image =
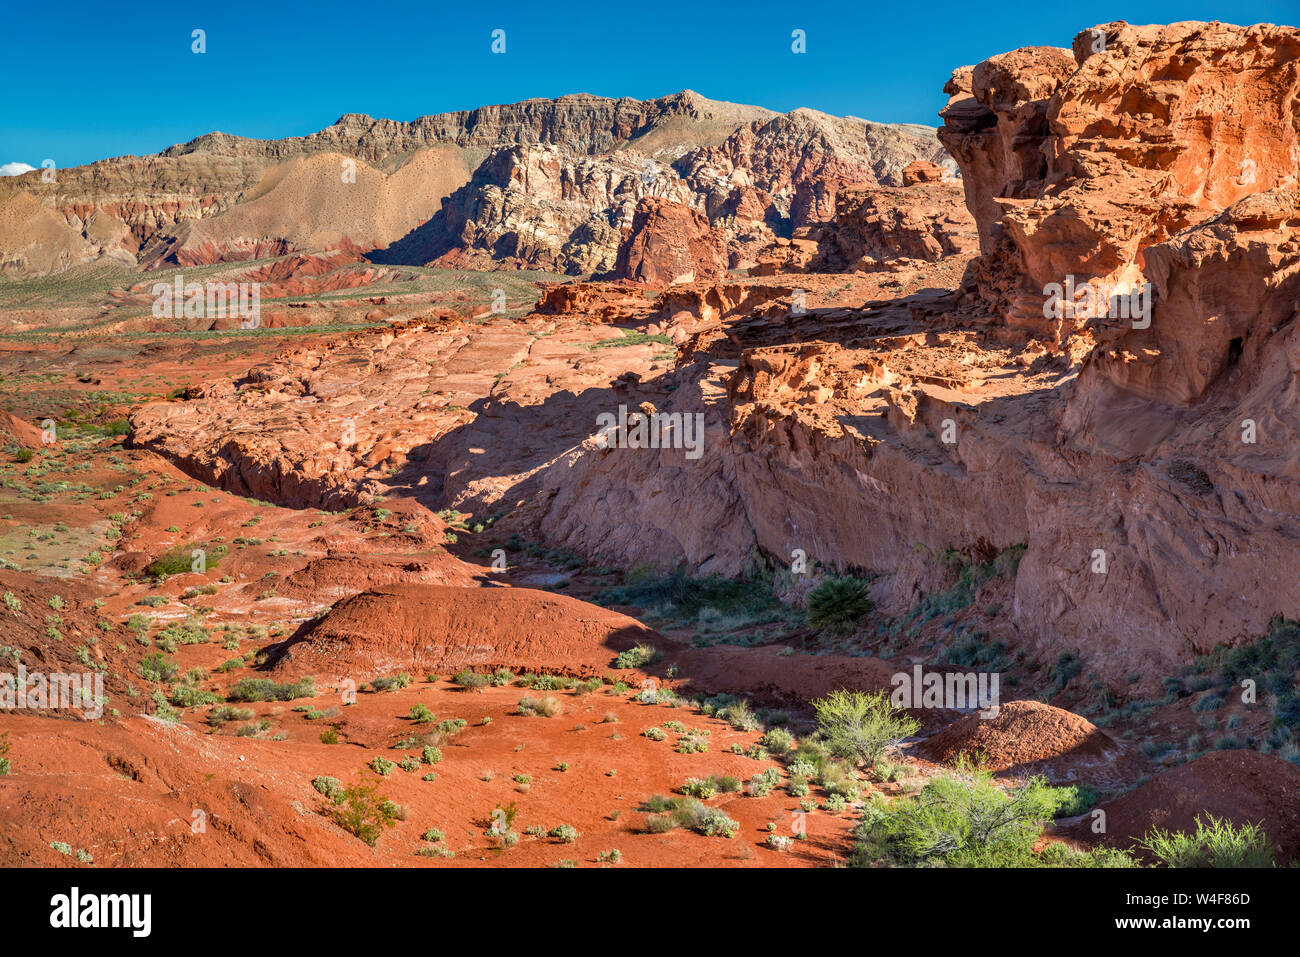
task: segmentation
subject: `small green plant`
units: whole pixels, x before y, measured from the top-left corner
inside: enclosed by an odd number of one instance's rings
[[[380,795],[378,781],[368,782],[363,780],[333,796],[332,817],[341,827],[373,847],[385,830],[396,826],[398,819],[398,807]]]
[[[516,713],[525,716],[532,716],[555,717],[563,712],[563,704],[553,696],[545,696],[537,699],[531,696],[525,696],[519,700]]]
[[[412,680],[410,675],[404,671],[392,676],[383,676],[373,679],[370,683],[372,690],[376,692],[383,692],[400,690],[409,686]]]
[[[575,828],[570,825],[564,824],[560,824],[553,828],[548,832],[549,836],[563,843],[571,844],[576,842],[580,836],[580,832]]]
[[[327,798],[332,800],[344,793],[344,787],[339,779],[329,776],[318,776],[311,781],[312,785],[314,789]]]
[[[760,740],[761,744],[773,754],[778,755],[785,755],[792,750],[794,743],[794,738],[789,732],[781,728],[775,728],[766,732]]]
[[[616,657],[614,667],[621,669],[641,668],[660,660],[661,654],[654,646],[643,643],[639,643],[632,648],[622,652]]]
[[[466,668],[451,677],[451,682],[467,690],[480,691],[492,683],[492,675],[480,674]]]

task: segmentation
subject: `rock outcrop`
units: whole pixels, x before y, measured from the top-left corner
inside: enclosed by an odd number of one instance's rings
[[[619,247],[613,273],[614,278],[632,280],[660,287],[704,280],[717,280],[726,275],[726,250],[702,214],[683,204],[660,200],[644,199],[637,206],[630,226]]]
[[[1080,32],[1070,51],[1053,48],[1021,49],[955,72],[945,89],[951,96],[939,136],[961,168],[968,204],[980,225],[982,258],[975,285],[998,319],[1017,332],[1060,341],[1080,332],[1105,343],[1124,333],[1126,322],[1085,307],[1045,316],[1050,286],[1070,281],[1076,289],[1089,284],[1104,297],[1131,292],[1149,280],[1145,250],[1210,219],[1244,197],[1276,188],[1295,190],[1300,169],[1299,93],[1294,75],[1297,38],[1294,28],[1266,25],[1244,28],[1224,24],[1182,23],[1165,26],[1134,26],[1118,21]]]
[[[842,189],[839,193],[834,223],[820,229],[817,252],[807,267],[811,271],[874,270],[893,260],[903,258],[934,262],[946,257],[975,253],[978,245],[975,223],[962,201],[961,186],[955,182],[918,178],[908,187],[855,186]]]

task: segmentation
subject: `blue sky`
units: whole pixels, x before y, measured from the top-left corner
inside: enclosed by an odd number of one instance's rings
[[[318,2],[296,9],[278,0],[123,5],[67,0],[59,4],[10,3],[0,26],[0,58],[10,77],[0,105],[0,164],[17,161],[37,166],[48,156],[61,168],[115,155],[151,153],[214,129],[264,139],[304,134],[322,128],[347,111],[404,120],[430,113],[577,92],[646,98],[691,88],[711,98],[756,104],[782,111],[804,106],[886,122],[936,123],[943,83],[952,69],[1022,45],[1068,45],[1078,30],[1119,18],[1135,23],[1222,19],[1237,23],[1300,21],[1297,0],[1025,3],[934,2],[777,3],[580,2]],[[506,29],[506,54],[490,53],[491,30]],[[207,53],[191,53],[191,30],[206,30]],[[807,53],[791,53],[791,31],[806,30]]]

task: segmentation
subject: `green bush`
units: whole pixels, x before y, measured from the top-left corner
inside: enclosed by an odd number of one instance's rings
[[[344,788],[341,781],[336,778],[329,776],[318,776],[311,781],[313,788],[327,798],[332,800],[344,793]]]
[[[867,583],[860,579],[849,577],[827,579],[810,591],[806,603],[807,617],[810,625],[817,628],[842,627],[858,622],[873,610],[874,604],[867,591]]]
[[[412,681],[411,676],[405,672],[401,672],[395,675],[376,678],[370,682],[371,688],[376,692],[394,691],[406,688]]]
[[[617,656],[614,666],[619,669],[625,669],[640,668],[658,661],[661,656],[660,652],[653,646],[643,643],[639,643],[632,648],[622,652]]]
[[[286,701],[304,697],[316,697],[314,678],[306,677],[294,682],[280,684],[271,679],[259,678],[244,678],[231,687],[227,693],[227,700],[252,702],[269,701]]]
[[[784,755],[790,752],[794,743],[794,739],[790,732],[780,728],[775,728],[766,732],[759,742],[772,753],[778,755]]]
[[[1061,818],[1073,817],[1082,814],[1094,806],[1097,802],[1099,795],[1096,790],[1085,785],[1072,785],[1060,787],[1055,789],[1062,802],[1056,813],[1056,817]]]
[[[162,683],[169,683],[177,677],[178,669],[174,662],[167,661],[161,653],[156,652],[142,659],[139,665],[139,670],[142,677],[147,680]]]
[[[1153,828],[1138,845],[1164,866],[1174,868],[1266,868],[1274,866],[1273,847],[1259,825],[1247,823],[1239,827],[1226,819],[1218,819],[1206,813],[1204,821],[1198,814],[1195,833],[1169,832]]]
[[[452,683],[468,690],[480,691],[487,686],[492,683],[492,675],[480,674],[468,669],[464,669],[451,677]]]
[[[855,834],[858,840],[852,862],[860,866],[881,862],[898,865],[940,865],[956,867],[1020,867],[1041,865],[1033,850],[1046,822],[1053,818],[1061,798],[1042,778],[1033,778],[1020,789],[1005,791],[996,785],[988,772],[974,772],[934,779],[915,797],[887,801],[877,795],[866,806]]]
[[[562,824],[552,828],[549,832],[549,836],[558,840],[563,843],[575,843],[580,836],[580,832],[575,828],[566,824]]]
[[[821,734],[831,754],[874,765],[883,755],[886,749],[913,734],[920,728],[919,722],[894,707],[884,692],[872,694],[841,689],[812,702]]]
[[[563,706],[559,700],[551,696],[537,698],[526,696],[519,700],[516,713],[525,716],[532,716],[555,717],[563,711]]]
[[[373,847],[384,830],[396,826],[399,809],[390,801],[378,794],[378,782],[372,783],[361,782],[354,786],[345,788],[334,797],[335,806],[332,810],[333,819],[343,828]]]

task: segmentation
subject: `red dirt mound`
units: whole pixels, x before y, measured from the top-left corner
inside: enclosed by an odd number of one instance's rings
[[[591,673],[608,668],[614,655],[638,642],[658,640],[657,634],[630,617],[571,598],[525,588],[474,588],[408,583],[371,589],[343,601],[287,644],[275,664],[275,669],[297,675],[361,678],[404,670],[450,673],[465,667],[481,668],[503,666],[564,674]]]
[[[977,752],[986,758],[986,767],[996,772],[1068,758],[1072,761],[1107,760],[1119,751],[1118,743],[1085,719],[1068,711],[1035,701],[1025,700],[1003,703],[996,717],[985,719],[976,714],[966,716],[919,744],[916,750],[920,756],[939,763],[951,762],[963,753],[972,756]]]
[[[40,429],[18,417],[0,410],[0,444],[7,445],[14,445],[24,448],[38,449],[42,444],[42,433]]]
[[[1194,832],[1197,814],[1208,814],[1240,824],[1260,824],[1276,848],[1279,864],[1285,865],[1300,854],[1300,768],[1284,760],[1254,751],[1216,751],[1163,773],[1129,793],[1101,806],[1106,813],[1106,844],[1127,848],[1153,828]],[[1081,825],[1078,837],[1090,838]]]

